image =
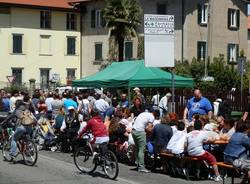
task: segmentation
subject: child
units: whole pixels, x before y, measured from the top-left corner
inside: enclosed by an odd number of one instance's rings
[[[177,126],[177,130],[176,133],[174,133],[169,142],[166,148],[168,151],[174,154],[180,154],[184,152],[184,149],[186,141],[187,133],[185,131],[185,123],[181,121],[182,122],[179,122]]]

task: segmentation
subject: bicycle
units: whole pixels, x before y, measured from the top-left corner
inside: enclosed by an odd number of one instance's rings
[[[24,135],[19,138],[17,142],[18,154],[21,153],[23,157],[24,163],[29,166],[34,166],[36,163],[38,158],[38,154],[37,147],[33,140],[34,139],[31,139],[29,134],[27,133],[24,134]],[[4,160],[9,162],[13,161],[14,158],[13,157],[9,155],[11,147],[11,144],[12,138],[14,135],[14,131],[12,128],[8,128],[3,132],[5,139],[3,140],[2,153]]]
[[[90,142],[91,138],[90,135],[87,134],[83,136],[84,144],[84,145],[85,146],[76,148],[75,152],[74,153],[74,163],[79,171],[90,174],[94,172],[98,166],[102,167],[102,168],[104,172],[107,177],[114,180],[117,178],[119,171],[118,163],[117,159],[115,155],[112,151],[108,150],[108,143],[101,144],[97,144],[94,153],[93,148]]]

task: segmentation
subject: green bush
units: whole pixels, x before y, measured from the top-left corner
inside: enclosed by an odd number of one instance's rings
[[[12,85],[9,87],[5,87],[4,90],[9,93],[11,93],[15,91],[19,91],[28,92],[28,88],[22,85]]]
[[[205,63],[206,62],[197,60],[194,58],[190,64],[187,60],[182,63],[180,61],[176,61],[176,65],[175,66],[176,70],[176,74],[188,77],[192,77],[195,81],[195,85],[203,90],[208,90],[215,91],[216,89],[216,93],[222,92],[223,93],[232,89],[233,88],[240,89],[240,74],[237,70],[237,66],[228,64],[224,57],[224,55],[219,55],[219,57],[215,57],[212,62],[207,64],[208,70],[208,75],[214,77],[214,81],[212,82],[205,82],[201,80],[204,75],[205,68]],[[244,89],[248,88],[249,81],[246,74],[245,74],[243,80],[244,78]],[[247,64],[246,69],[246,73],[249,73],[249,77],[250,75],[250,64]]]

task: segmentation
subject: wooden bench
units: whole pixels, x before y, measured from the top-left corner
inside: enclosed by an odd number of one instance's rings
[[[231,171],[231,184],[234,184],[234,178],[235,178],[234,174],[238,173],[238,171],[235,167],[234,168],[232,164],[228,164],[223,162],[217,162],[217,166],[225,170],[226,171],[225,175],[226,173],[227,175],[227,171]],[[225,177],[223,177],[223,184],[225,184]]]
[[[165,152],[163,152],[159,154],[161,155],[159,156],[164,157],[178,157],[178,155],[175,155],[171,153]],[[197,157],[185,156],[180,157],[185,160],[191,160],[196,161],[199,159],[195,158]]]
[[[168,162],[163,162],[164,164],[163,169],[164,167],[165,171],[171,175],[175,176],[175,174],[180,175],[184,177],[188,180],[192,179],[190,178],[195,178],[199,179],[200,177],[200,175],[195,172],[193,172],[192,168],[199,168],[203,161],[202,161],[195,157],[183,155],[177,155],[167,152],[161,152],[160,155],[160,157],[166,160]]]

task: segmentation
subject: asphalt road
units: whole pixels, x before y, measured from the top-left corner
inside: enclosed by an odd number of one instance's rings
[[[23,158],[19,155],[16,159],[16,163],[9,163],[2,160],[4,159],[0,159],[0,184],[83,184],[100,184],[104,183],[117,184],[151,184],[155,183],[160,184],[201,184],[216,183],[210,180],[204,181],[189,181],[182,179],[176,178],[172,178],[167,175],[159,173],[139,173],[133,170],[133,168],[123,164],[119,164],[120,171],[119,176],[116,181],[110,180],[105,177],[99,168],[93,175],[81,174],[76,168],[73,163],[73,159],[70,154],[54,152],[40,151],[39,156],[36,166],[31,167],[24,165],[21,160]]]

